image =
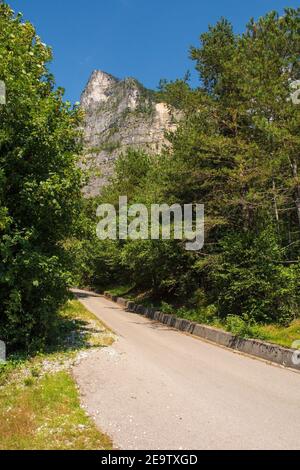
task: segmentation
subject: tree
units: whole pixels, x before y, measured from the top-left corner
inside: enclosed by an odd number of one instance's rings
[[[0,107],[0,196],[1,200],[0,225],[0,337],[12,347],[23,346],[31,348],[43,345],[49,336],[54,318],[58,308],[65,301],[70,280],[66,252],[62,243],[71,233],[80,208],[81,200],[81,173],[76,164],[81,145],[77,130],[80,119],[80,112],[63,101],[63,89],[54,89],[54,81],[46,66],[52,56],[51,49],[43,44],[30,23],[22,21],[21,15],[15,15],[8,5],[0,4],[0,79],[5,82],[7,91],[7,105]]]
[[[223,19],[200,37],[200,46],[192,48],[190,53],[200,77],[199,88],[191,89],[187,79],[161,83],[159,97],[181,116],[177,130],[168,134],[170,145],[158,156],[150,161],[140,154],[124,156],[116,165],[116,177],[104,192],[105,202],[116,202],[119,194],[126,194],[132,202],[180,204],[205,203],[205,246],[202,252],[186,254],[178,241],[165,242],[149,241],[120,243],[118,247],[121,261],[132,281],[142,290],[152,289],[152,295],[169,296],[184,303],[193,297],[193,290],[201,289],[202,304],[213,307],[218,306],[218,314],[223,317],[233,314],[259,321],[288,322],[298,314],[299,308],[300,198],[299,170],[300,142],[300,106],[294,104],[290,98],[292,81],[299,79],[300,25],[300,9],[286,9],[284,16],[271,12],[257,21],[251,20],[243,35],[235,35],[229,21]]]

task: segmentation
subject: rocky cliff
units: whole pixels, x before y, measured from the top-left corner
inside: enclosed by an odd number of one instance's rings
[[[81,97],[81,105],[85,113],[84,132],[85,149],[86,153],[85,164],[91,171],[92,176],[89,185],[85,190],[86,196],[95,196],[107,181],[113,170],[113,164],[117,157],[128,148],[142,149],[151,154],[158,153],[166,142],[165,137],[166,130],[173,130],[176,126],[176,120],[164,103],[158,103],[155,99],[153,91],[145,89],[137,80],[130,78],[121,80],[101,71],[94,71]]]

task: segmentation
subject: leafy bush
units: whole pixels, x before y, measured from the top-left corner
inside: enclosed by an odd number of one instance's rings
[[[196,289],[196,279],[193,273],[193,258],[190,252],[185,251],[185,248],[177,242],[170,240],[166,241],[148,240],[137,240],[126,243],[120,253],[122,265],[127,269],[133,282],[137,288],[152,289],[154,297],[159,298],[172,296],[175,298],[185,298]]]
[[[77,130],[80,120],[78,109],[71,109],[69,104],[62,101],[62,90],[54,90],[53,79],[46,66],[51,58],[51,50],[43,44],[30,23],[23,23],[20,15],[16,16],[6,4],[0,4],[0,79],[5,81],[7,92],[7,104],[0,107],[0,311],[0,337],[12,348],[19,346],[30,348],[42,347],[48,337],[55,314],[67,297],[67,288],[70,283],[69,261],[62,242],[71,234],[80,209],[81,191],[81,173],[77,166],[77,155],[81,147]]]
[[[232,315],[228,315],[225,322],[225,327],[228,331],[237,336],[244,338],[256,338],[262,340],[267,338],[261,331],[258,326],[255,322],[244,319],[238,316]]]
[[[276,236],[272,228],[262,229],[258,234],[253,232],[241,233],[233,233],[224,238],[221,243],[222,255],[220,264],[216,265],[212,271],[211,276],[218,299],[218,306],[219,312],[222,317],[233,314],[245,317],[256,321],[265,322],[287,323],[297,316],[299,300],[299,265],[285,264],[283,251],[280,247]]]

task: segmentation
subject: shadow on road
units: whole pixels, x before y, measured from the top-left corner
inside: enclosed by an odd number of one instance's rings
[[[102,295],[93,293],[93,292],[84,291],[77,289],[71,289],[71,292],[79,299],[85,299],[91,297],[100,298],[104,297]]]

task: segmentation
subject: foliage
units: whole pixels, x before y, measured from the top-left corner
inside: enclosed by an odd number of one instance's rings
[[[124,245],[121,254],[121,263],[129,271],[130,277],[137,288],[144,289],[142,288],[152,289],[154,296],[167,297],[174,296],[176,298],[181,297],[185,297],[195,289],[196,285],[196,280],[191,275],[191,268],[193,263],[193,259],[190,253],[184,250],[186,249],[174,241],[140,240],[135,241],[130,241]]]
[[[109,202],[117,207],[119,195],[127,195],[129,202],[174,204],[205,203],[205,247],[200,253],[187,253],[181,241],[132,241],[115,243],[113,259],[117,261],[117,283],[132,284],[141,291],[150,292],[153,298],[188,306],[181,314],[205,321],[218,319],[233,330],[255,335],[256,324],[273,322],[285,325],[299,315],[300,195],[299,175],[300,137],[300,106],[294,104],[290,98],[292,81],[300,78],[300,9],[287,8],[281,17],[274,11],[256,21],[251,20],[242,35],[236,35],[229,21],[222,19],[201,36],[199,46],[191,48],[190,55],[199,74],[200,84],[194,89],[190,87],[189,77],[171,82],[162,81],[157,98],[166,103],[182,117],[176,131],[167,133],[170,144],[160,155],[150,158],[141,152],[131,151],[120,158],[116,165],[115,174],[98,202]]]
[[[256,322],[248,322],[250,321],[245,319],[238,316],[233,315],[229,315],[226,319],[225,326],[226,330],[230,332],[236,336],[244,338],[255,338],[263,340],[267,338],[260,329]]]
[[[73,378],[69,372],[70,366],[77,360],[78,352],[96,347],[105,347],[111,345],[115,336],[92,314],[79,302],[79,301],[71,300],[60,311],[56,327],[55,336],[48,346],[48,350],[36,355],[31,356],[18,354],[10,355],[7,362],[0,365],[0,414],[2,425],[0,431],[0,450],[67,449],[81,450],[88,449],[102,449],[111,448],[112,444],[109,438],[97,429],[92,421],[81,407],[77,388]]]
[[[81,173],[77,166],[77,155],[81,147],[77,129],[80,121],[80,112],[63,101],[63,89],[54,89],[54,81],[46,66],[52,56],[50,48],[43,44],[30,23],[22,21],[21,15],[16,16],[6,4],[0,4],[0,79],[5,82],[7,91],[7,104],[0,107],[0,287],[0,338],[8,343],[9,347],[25,346],[29,348],[40,348],[47,339],[56,313],[67,297],[67,288],[71,281],[67,254],[63,247],[63,242],[72,232],[74,223],[80,211],[81,191]]]
[[[120,259],[119,247],[118,242],[112,241],[100,241],[96,235],[96,219],[95,217],[98,201],[92,199],[82,201],[81,211],[75,225],[73,236],[65,241],[64,245],[72,262],[72,267],[73,285],[79,285],[82,287],[94,287],[103,289],[108,285],[117,282],[122,269]]]
[[[222,261],[211,270],[211,277],[213,281],[213,287],[218,295],[218,310],[222,317],[232,314],[243,316],[249,320],[253,319],[263,322],[272,321],[276,323],[285,323],[295,318],[298,312],[297,308],[299,304],[299,265],[285,265],[283,253],[276,239],[276,235],[269,229],[262,229],[258,235],[250,231],[243,234],[232,233],[222,240],[221,244],[222,252]]]

